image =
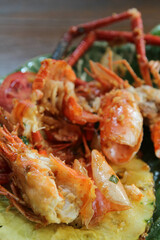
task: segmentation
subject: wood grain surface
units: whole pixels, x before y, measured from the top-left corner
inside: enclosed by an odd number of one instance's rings
[[[71,25],[75,25],[81,23],[95,19],[111,15],[113,13],[117,13],[135,7],[141,11],[144,22],[144,28],[145,32],[149,31],[156,25],[160,23],[160,0],[132,0],[128,1],[118,0],[0,0],[0,77],[11,72],[16,68],[27,60],[41,54],[49,53],[53,51],[59,39],[62,35]],[[129,21],[125,21],[109,27],[111,29],[116,29],[120,30],[129,29]]]

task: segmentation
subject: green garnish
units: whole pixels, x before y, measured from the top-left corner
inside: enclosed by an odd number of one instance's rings
[[[148,204],[151,205],[151,206],[156,204],[153,202],[152,202]]]
[[[109,181],[113,182],[113,183],[117,184],[119,180],[115,175],[112,175],[109,179]]]
[[[29,140],[26,136],[22,136],[19,138],[21,138],[23,142],[27,145],[29,145]]]

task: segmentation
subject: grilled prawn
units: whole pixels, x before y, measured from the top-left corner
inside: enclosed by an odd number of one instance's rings
[[[95,187],[91,179],[88,177],[80,175],[74,170],[67,166],[61,161],[51,155],[48,157],[44,157],[35,150],[31,150],[15,135],[9,133],[6,129],[0,128],[0,154],[7,162],[13,173],[13,180],[14,188],[17,188],[20,193],[21,202],[23,201],[28,207],[32,209],[35,215],[38,216],[42,223],[48,224],[51,223],[69,223],[75,220],[80,215],[83,223],[88,225],[93,215],[92,203],[95,198]],[[8,198],[12,198],[10,194]]]
[[[160,147],[159,143],[160,135],[159,125],[160,121],[160,100],[159,96],[160,94],[160,90],[152,87],[153,86],[141,85],[140,80],[133,71],[131,67],[126,64],[126,61],[121,60],[115,63],[118,64],[125,64],[128,70],[134,78],[136,87],[131,86],[127,81],[123,81],[118,75],[107,67],[105,67],[99,63],[97,63],[90,61],[92,76],[96,81],[100,82],[102,86],[106,89],[106,94],[102,96],[100,112],[101,118],[100,130],[101,134],[101,146],[104,153],[109,160],[116,163],[124,162],[130,160],[138,150],[141,144],[142,138],[142,127],[143,119],[147,122],[149,126],[151,131],[151,135],[154,145],[155,153],[158,158],[160,157]],[[158,78],[160,77],[157,71],[155,75],[156,68],[154,70],[154,81],[159,83]],[[115,62],[111,61],[110,65],[114,65]]]
[[[48,111],[54,115],[63,114],[72,122],[78,124],[83,125],[88,122],[96,122],[99,120],[99,116],[84,110],[82,106],[78,103],[78,98],[75,93],[75,86],[76,76],[70,65],[64,60],[59,60],[45,59],[42,63],[39,71],[33,83],[33,99],[38,99],[41,107],[41,112]]]
[[[102,150],[109,160],[115,163],[120,163],[125,162],[132,158],[139,149],[141,144],[143,133],[143,119],[133,94],[124,89],[122,90],[113,90],[105,95],[102,100],[100,112],[101,112],[102,119],[100,122],[100,126],[101,146]]]

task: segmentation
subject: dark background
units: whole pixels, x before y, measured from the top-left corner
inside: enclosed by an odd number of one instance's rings
[[[126,10],[129,8],[135,7],[141,11],[144,22],[144,28],[145,32],[149,31],[156,25],[160,23],[160,0],[136,0],[132,1],[116,0],[42,0],[0,0],[0,77],[12,71],[27,60],[36,56],[39,55],[52,52],[62,34],[71,26],[91,20],[110,15],[115,12],[118,13]],[[110,29],[116,29],[120,30],[129,29],[129,20],[121,23],[113,25]]]

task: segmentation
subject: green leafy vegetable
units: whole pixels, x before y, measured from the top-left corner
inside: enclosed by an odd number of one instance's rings
[[[32,72],[36,72],[34,73],[38,72],[39,69],[42,61],[47,58],[50,58],[51,56],[51,54],[44,54],[46,55],[36,57],[28,61],[15,70],[15,72],[21,71],[22,72],[28,72],[26,71]],[[0,84],[2,83],[5,77],[4,75],[4,77],[0,77]]]
[[[22,136],[21,138],[23,142],[27,145],[29,145],[29,140],[26,136]]]
[[[150,232],[147,238],[147,240],[160,240],[160,216],[153,224],[151,228]]]
[[[152,29],[151,34],[155,35],[160,36],[160,24],[156,26]]]
[[[34,73],[38,72],[39,69],[42,61],[47,58],[49,58],[52,56],[49,54],[47,54],[42,56],[36,57],[34,58],[29,61],[26,62],[26,63],[16,70],[16,71],[27,72],[27,71],[36,72]]]
[[[113,183],[117,184],[119,180],[115,175],[112,175],[109,179],[109,181],[113,182]]]
[[[74,67],[74,69],[76,73],[77,77],[82,77],[80,78],[86,81],[91,81],[92,79],[85,71],[84,73],[84,68],[90,69],[89,62],[90,58],[91,59],[96,62],[100,62],[101,59],[105,52],[108,45],[107,42],[95,42],[94,46],[89,49],[85,54],[77,63]],[[68,53],[68,55],[75,49],[73,48],[72,47]]]

